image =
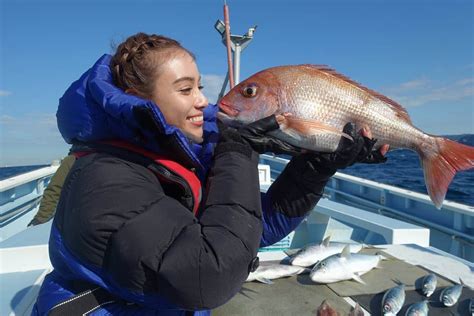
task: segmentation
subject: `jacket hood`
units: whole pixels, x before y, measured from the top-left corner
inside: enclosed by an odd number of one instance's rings
[[[197,167],[202,170],[208,165],[217,137],[216,114],[218,110],[217,105],[209,105],[204,111],[204,142],[200,144],[192,143],[177,127],[167,124],[162,113],[154,102],[128,94],[113,84],[112,74],[109,66],[112,56],[107,54],[102,56],[99,60],[76,81],[72,83],[60,99],[56,116],[59,130],[66,142],[72,144],[80,142],[95,142],[113,139],[120,139],[142,147],[148,150],[171,157],[187,167]]]

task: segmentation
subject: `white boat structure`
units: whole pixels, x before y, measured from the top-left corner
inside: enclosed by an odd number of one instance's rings
[[[309,243],[317,243],[329,235],[333,241],[358,242],[383,248],[383,252],[400,260],[436,273],[448,280],[456,283],[461,278],[466,285],[474,289],[474,207],[446,201],[440,210],[436,209],[426,195],[348,175],[338,172],[327,185],[324,196],[303,223],[292,233],[276,244],[262,249],[259,255],[261,262],[280,260],[286,257],[285,251],[300,248]],[[1,260],[0,273],[0,315],[29,315],[44,276],[52,270],[48,254],[48,243],[51,221],[45,224],[27,228],[27,225],[36,213],[42,193],[58,166],[49,166],[0,181],[0,223],[1,227],[0,256]],[[260,174],[261,190],[265,191],[277,175],[282,171],[288,160],[262,154],[259,168]],[[343,297],[349,306],[355,305],[355,301],[349,297]]]
[[[444,278],[445,282],[459,283],[460,278],[469,287],[474,288],[474,207],[452,202],[446,200],[441,209],[436,209],[427,195],[336,172],[326,187],[324,196],[300,226],[281,241],[260,251],[259,258],[262,263],[284,260],[288,251],[300,248],[310,243],[316,243],[331,235],[331,241],[350,242],[360,242],[380,249],[385,255],[393,257],[391,266],[398,271],[397,279],[408,283],[412,281],[411,267],[433,272]],[[51,221],[45,224],[26,228],[28,224],[36,213],[44,190],[58,166],[53,165],[0,181],[0,315],[29,315],[44,277],[52,268],[48,254],[48,243]],[[390,284],[382,280],[382,275],[372,282],[371,291],[347,283],[341,287],[311,284],[304,276],[278,280],[272,285],[265,285],[245,283],[241,292],[228,303],[212,313],[218,315],[313,315],[323,298],[328,299],[342,312],[349,311],[356,303],[358,294],[375,295]],[[289,160],[262,154],[259,167],[261,190],[265,191],[287,164]],[[247,46],[255,31],[255,26],[242,36],[230,36],[233,42],[235,79],[238,83],[240,52]],[[462,297],[454,309],[460,315],[470,315],[468,298]],[[225,24],[218,20],[216,27],[225,42]],[[376,307],[363,305],[365,315],[376,314]],[[366,282],[370,285],[370,275],[369,271]],[[380,287],[374,289],[374,283]]]

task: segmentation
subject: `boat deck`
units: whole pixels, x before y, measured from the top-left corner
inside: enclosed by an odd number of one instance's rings
[[[244,283],[241,291],[226,304],[213,311],[212,315],[224,316],[231,315],[316,315],[318,308],[325,299],[341,315],[348,315],[357,302],[363,308],[365,315],[380,315],[382,295],[388,289],[395,286],[400,282],[406,285],[406,298],[404,306],[399,314],[404,315],[407,308],[413,303],[422,301],[425,297],[417,290],[420,286],[421,277],[433,271],[438,277],[438,285],[437,289],[430,299],[429,308],[429,315],[470,315],[469,308],[470,299],[474,297],[474,290],[463,287],[463,292],[457,304],[452,307],[444,307],[439,301],[439,296],[442,289],[453,284],[453,280],[447,278],[446,270],[455,271],[449,277],[460,277],[465,283],[474,284],[474,267],[458,261],[434,250],[416,245],[387,245],[380,250],[370,249],[361,250],[368,253],[378,252],[384,254],[390,260],[383,260],[381,269],[375,269],[362,276],[367,285],[360,284],[354,281],[346,281],[326,285],[314,283],[307,274],[274,280],[274,284],[264,284],[256,281]],[[263,264],[285,262],[286,253],[280,251],[271,253],[259,253]],[[434,259],[428,265],[432,270],[424,266],[412,264],[395,257],[398,253],[403,258],[410,257],[412,262],[425,261],[424,258]]]
[[[262,264],[284,260],[289,252],[331,236],[331,241],[348,242],[358,242],[383,248],[378,250],[370,249],[363,251],[380,251],[393,258],[382,263],[383,269],[375,269],[361,277],[368,285],[362,285],[351,280],[330,285],[314,284],[306,274],[277,280],[271,285],[252,282],[244,284],[241,291],[228,303],[212,312],[215,315],[314,315],[324,298],[344,316],[358,301],[368,314],[379,315],[381,294],[401,280],[408,288],[405,308],[412,302],[423,299],[415,290],[417,279],[431,271],[438,274],[441,287],[461,281],[474,289],[474,248],[471,243],[474,226],[474,212],[471,207],[450,203],[441,210],[428,209],[427,197],[420,198],[415,194],[394,190],[386,186],[337,174],[330,184],[328,193],[296,230],[279,242],[262,250],[259,254]],[[2,234],[9,228],[9,236],[0,242],[0,315],[29,315],[44,276],[51,271],[47,245],[51,223],[25,228],[37,208],[37,199],[52,173],[44,174],[13,184],[11,179],[0,187],[2,195],[2,214],[10,214],[11,210],[25,210],[14,214],[2,228]],[[385,210],[393,208],[397,203],[402,205],[399,210],[429,214],[444,228],[443,236],[436,234],[436,230],[420,221],[411,221],[386,216]],[[441,308],[437,302],[440,290],[433,295],[430,304],[430,315],[445,315],[452,311],[454,315],[468,315],[468,299],[474,297],[472,290],[465,286],[461,300],[451,309]],[[269,157],[261,167],[261,191],[267,190],[273,176],[282,170],[287,161]],[[359,200],[358,194],[379,202],[368,206]],[[342,192],[349,192],[354,199],[350,200]],[[438,241],[449,240],[449,244]]]

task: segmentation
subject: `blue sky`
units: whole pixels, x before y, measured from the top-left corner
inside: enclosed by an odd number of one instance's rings
[[[248,0],[228,0],[232,34],[244,34],[250,26],[258,25],[254,40],[242,55],[241,79],[245,78],[258,71],[272,66],[303,63],[326,64],[366,86],[395,99],[406,108],[416,126],[430,134],[451,134],[474,133],[474,6],[472,1],[429,1],[413,0],[409,1],[341,0],[330,1],[276,0],[268,1]],[[86,0],[81,1],[69,0],[54,1],[36,0],[0,0],[0,166],[48,163],[65,155],[68,148],[57,130],[55,114],[58,102],[66,88],[96,61],[103,53],[112,53],[114,44],[137,32],[157,33],[173,37],[196,54],[206,93],[211,100],[215,100],[226,72],[226,52],[213,25],[218,18],[223,19],[223,1],[205,1]]]

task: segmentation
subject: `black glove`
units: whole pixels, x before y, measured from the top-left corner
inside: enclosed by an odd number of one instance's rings
[[[328,173],[335,173],[337,169],[343,169],[352,165],[356,162],[373,164],[386,162],[387,158],[381,154],[380,150],[372,151],[377,139],[370,139],[362,135],[356,131],[354,123],[347,123],[344,127],[343,132],[351,136],[353,140],[343,137],[341,139],[335,152],[331,153],[313,153],[307,156],[316,169],[326,168]]]
[[[218,121],[218,125],[220,132],[220,142],[228,142],[232,139],[232,142],[243,143],[249,144],[251,148],[258,153],[272,152],[276,154],[286,154],[293,155],[301,153],[302,150],[276,138],[267,135],[266,133],[279,129],[279,125],[274,115],[272,115],[254,122],[247,125],[243,125],[237,129],[230,127],[226,127],[225,125]],[[218,147],[222,147],[220,144]]]

